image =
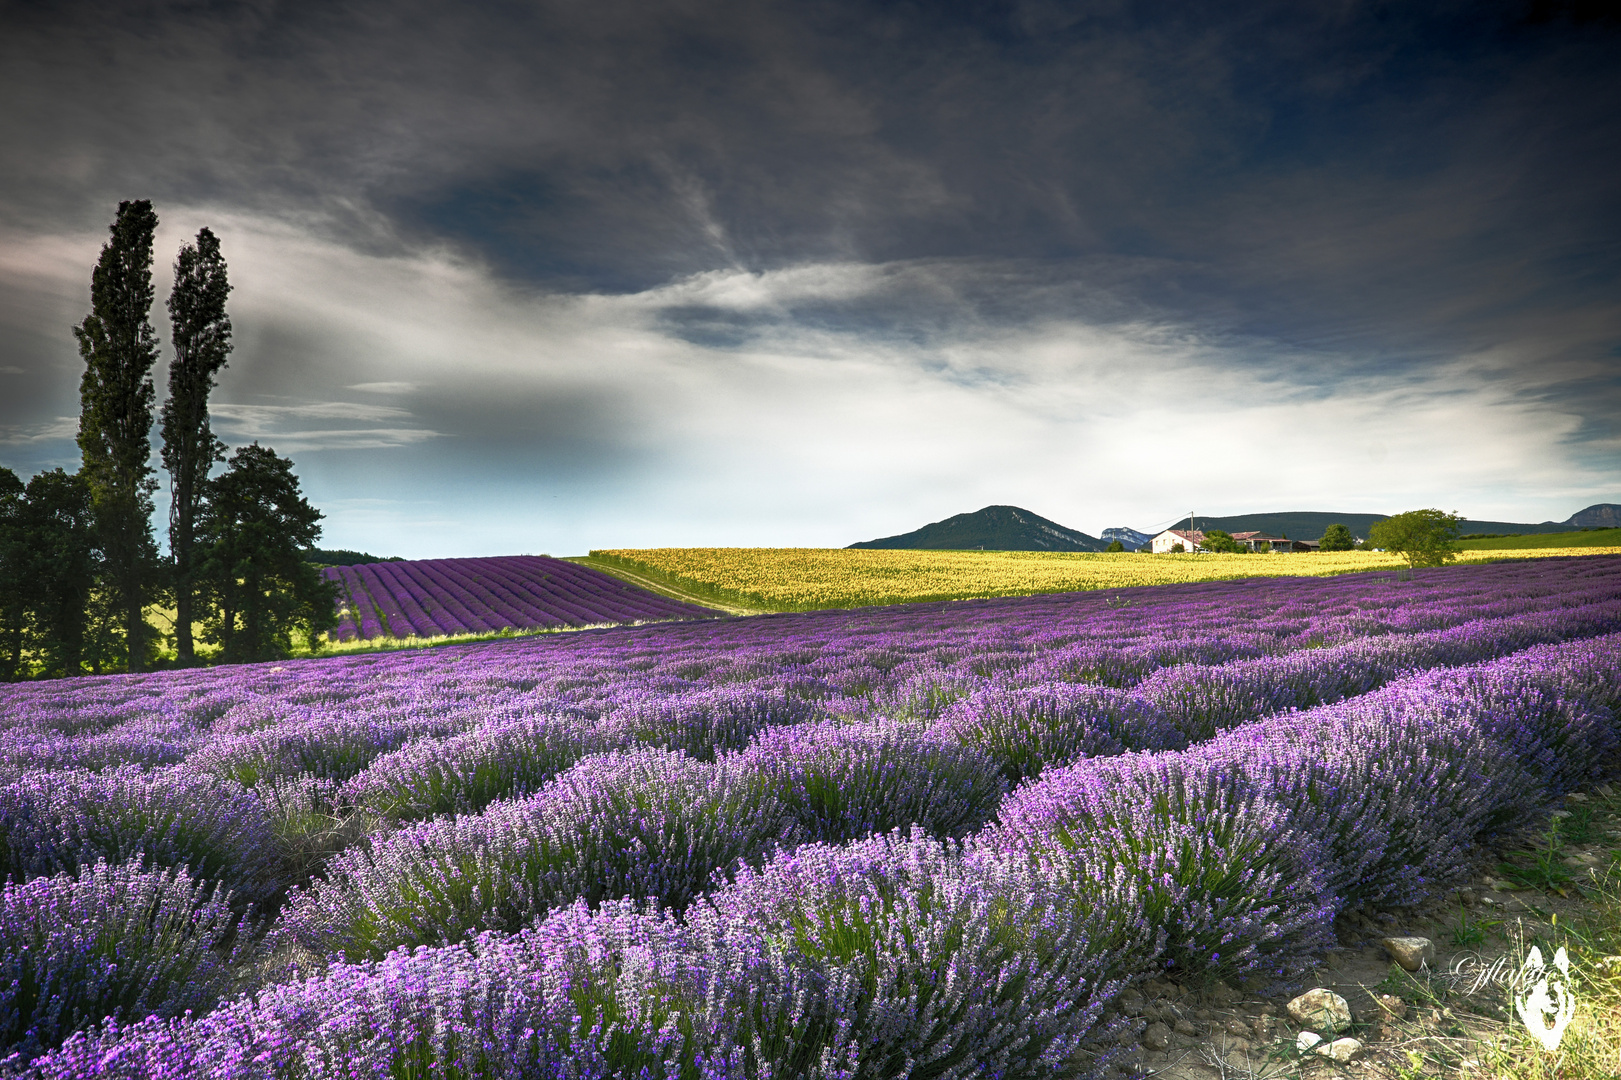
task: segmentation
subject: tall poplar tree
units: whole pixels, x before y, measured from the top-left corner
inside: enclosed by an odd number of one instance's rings
[[[151,632],[143,617],[143,606],[155,590],[157,563],[150,519],[156,482],[149,462],[155,393],[150,373],[158,354],[156,336],[148,316],[154,297],[151,275],[153,237],[158,220],[148,200],[122,201],[92,278],[92,311],[74,331],[87,367],[81,383],[81,415],[78,441],[83,461],[83,474],[89,483],[106,570],[106,587],[110,588],[121,615],[128,670],[137,671],[144,667]]]
[[[175,638],[178,659],[183,665],[195,662],[192,629],[197,572],[196,525],[203,488],[212,464],[224,460],[224,445],[211,431],[207,399],[215,384],[214,377],[227,362],[232,345],[232,327],[224,306],[231,287],[217,237],[206,227],[199,231],[195,245],[182,246],[174,268],[174,287],[168,301],[174,357],[169,376],[169,397],[161,410],[162,462],[171,479],[169,542],[173,562],[176,609]]]

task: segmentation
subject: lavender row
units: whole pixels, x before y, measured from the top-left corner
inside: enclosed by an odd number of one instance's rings
[[[587,695],[570,686],[560,696],[507,688],[481,694],[472,686],[429,685],[411,694],[376,694],[363,710],[268,696],[232,705],[200,731],[116,713],[112,729],[74,734],[38,722],[3,733],[11,762],[36,768],[101,768],[121,764],[187,763],[252,786],[261,779],[308,773],[343,781],[369,770],[373,761],[422,739],[461,740],[443,749],[431,744],[412,751],[432,769],[408,769],[395,759],[352,791],[358,804],[418,802],[425,813],[476,809],[489,799],[524,789],[491,787],[481,799],[446,802],[437,775],[470,754],[470,761],[521,753],[521,747],[498,751],[480,741],[515,718],[543,719],[560,711],[602,718],[614,731],[606,746],[652,745],[684,749],[700,757],[739,747],[762,728],[837,715],[858,719],[881,713],[908,719],[935,715],[940,728],[996,757],[1010,784],[1078,754],[1180,747],[1251,718],[1363,693],[1409,671],[1488,659],[1537,642],[1592,635],[1621,628],[1621,601],[1606,600],[1578,607],[1472,622],[1432,634],[1397,634],[1220,665],[1184,665],[1161,669],[1129,691],[1040,680],[1063,668],[1051,654],[999,677],[960,676],[947,691],[935,680],[938,708],[922,709],[903,691],[869,698],[840,698],[813,679],[762,678],[701,690],[688,680],[636,678],[633,671]]]
[[[1275,714],[1356,697],[1418,670],[1480,662],[1540,644],[1585,638],[1621,630],[1621,602],[1609,600],[1574,608],[1468,623],[1428,634],[1394,634],[1328,647],[1218,665],[1189,664],[1160,669],[1129,690],[1060,683],[1020,684],[1041,669],[1035,666],[1020,674],[1020,682],[990,682],[939,710],[937,729],[993,755],[1011,784],[1039,774],[1046,765],[1134,750],[1180,749],[1240,724]]]
[[[1130,606],[1112,606],[1094,594],[871,610],[709,621],[584,634],[568,641],[546,638],[393,654],[77,680],[69,693],[51,682],[0,687],[0,724],[18,762],[65,764],[83,740],[98,735],[111,743],[84,751],[96,762],[179,760],[222,717],[261,712],[267,719],[319,709],[380,724],[456,712],[468,730],[489,715],[544,711],[560,700],[606,712],[626,698],[752,685],[893,714],[933,715],[989,678],[1013,682],[1079,681],[1131,687],[1161,668],[1259,658],[1388,635],[1422,633],[1488,619],[1562,610],[1621,598],[1621,559],[1597,557],[1446,569],[1398,586],[1372,577],[1233,583],[1137,591]]]
[[[485,812],[381,836],[364,849],[337,859],[314,891],[295,897],[287,921],[308,948],[360,960],[402,945],[451,943],[471,930],[512,929],[575,895],[657,897],[679,911],[726,862],[715,850],[753,859],[772,843],[840,842],[912,824],[942,838],[970,835],[996,812],[1005,788],[992,753],[961,740],[961,728],[889,721],[805,723],[762,729],[745,748],[705,763],[661,750],[589,755],[594,740],[612,740],[611,729],[557,720],[546,729],[541,754],[562,773],[527,799],[497,801]],[[1178,758],[1126,752],[1126,737],[1187,743],[1175,726],[1118,690],[1050,687],[1037,693],[1070,711],[1052,730],[1100,732],[1099,716],[1113,724],[1114,743],[1098,738],[1076,765],[1047,770],[1053,782],[1026,784],[1002,810],[1003,828],[1035,794],[1075,780],[1128,776],[1175,759],[1175,784],[1182,784],[1186,765],[1259,739],[1267,761],[1286,743],[1306,762],[1379,744],[1380,732],[1423,730],[1432,741],[1461,724],[1474,726],[1515,765],[1485,766],[1502,792],[1528,791],[1526,780],[1555,793],[1592,775],[1614,747],[1613,716],[1607,701],[1567,687],[1579,656],[1596,686],[1616,686],[1590,672],[1613,669],[1619,638],[1544,648],[1485,665],[1425,672],[1363,697],[1238,728],[1232,737],[1198,744]],[[1338,896],[1358,900],[1410,899],[1426,882],[1406,879],[1415,862],[1370,869],[1370,824],[1345,849],[1362,859],[1325,883]],[[396,770],[428,771],[440,790],[459,772],[463,791],[492,772],[489,750],[503,731],[457,763],[450,753],[401,752],[379,772],[395,774],[387,791],[411,791]],[[1206,809],[1259,844],[1279,830],[1279,808],[1264,813],[1245,792],[1223,789],[1206,770],[1196,780]],[[699,844],[727,821],[710,794],[745,790],[753,813],[742,833]],[[660,870],[631,870],[586,853],[628,848]],[[1458,812],[1456,827],[1464,837],[1499,823]],[[1442,742],[1448,769],[1471,760],[1469,746]],[[1315,827],[1334,830],[1355,816],[1338,803]],[[1304,854],[1280,880],[1308,881],[1310,858]],[[1075,846],[1095,847],[1099,815],[1093,813]],[[1453,864],[1426,841],[1422,860],[1444,871]],[[1480,784],[1448,773],[1441,779],[1476,798]],[[1217,850],[1239,850],[1212,832],[1197,839]],[[347,790],[364,793],[379,783],[363,773]],[[429,914],[420,909],[423,896],[454,904]],[[1320,741],[1340,729],[1358,732],[1343,745]],[[1203,847],[1183,853],[1192,862],[1214,858]],[[1318,808],[1334,801],[1319,793],[1301,806]],[[601,808],[634,807],[623,820]],[[1102,847],[1120,852],[1124,840],[1114,836]],[[1542,670],[1562,657],[1557,675]],[[1361,787],[1329,785],[1360,796]],[[522,740],[515,758],[530,760]],[[1375,801],[1375,818],[1390,809]]]
[[[897,832],[844,844],[810,843],[742,863],[680,914],[609,898],[554,909],[529,928],[394,953],[240,999],[199,1020],[151,1020],[78,1037],[38,1063],[41,1076],[327,1076],[459,1069],[484,1076],[666,1074],[717,1077],[884,1075],[895,1062],[943,1076],[1051,1077],[1101,1071],[1113,1037],[1105,1008],[1126,984],[1153,973],[1293,981],[1330,940],[1331,919],[1346,903],[1410,902],[1447,876],[1479,833],[1524,815],[1616,759],[1621,688],[1621,635],[1528,650],[1490,663],[1413,675],[1363,697],[1236,729],[1191,749],[1083,760],[1019,788],[966,844]],[[776,784],[708,819],[714,832],[732,837],[776,797]],[[666,755],[660,769],[725,768]],[[678,865],[645,864],[645,880],[667,881]],[[454,894],[423,879],[418,891]]]
[[[245,898],[266,901],[290,884],[278,859],[270,812],[253,792],[302,776],[332,781],[331,806],[355,805],[392,818],[476,811],[491,803],[538,790],[584,757],[651,744],[707,756],[748,745],[742,757],[780,793],[782,817],[806,839],[840,840],[902,824],[923,822],[940,835],[963,835],[989,815],[1001,793],[998,772],[1011,783],[1077,757],[1187,746],[1186,714],[1133,690],[1057,684],[1037,687],[992,687],[961,703],[930,731],[886,721],[853,724],[818,722],[824,711],[800,697],[739,687],[662,697],[633,697],[605,716],[564,707],[542,718],[522,712],[462,731],[454,697],[430,720],[417,707],[407,719],[379,724],[361,718],[227,711],[182,767],[30,772],[0,788],[0,833],[9,862],[4,870],[20,879],[76,869],[101,857],[118,861],[140,856],[226,882]],[[1308,674],[1337,678],[1349,667],[1378,674],[1380,660],[1394,671],[1418,658],[1458,660],[1464,647],[1488,654],[1548,630],[1546,615],[1469,626],[1427,638],[1392,637],[1271,660],[1172,672],[1201,675],[1218,688],[1245,685],[1323,695]],[[1566,632],[1589,631],[1605,604],[1566,613]],[[530,915],[566,896],[555,890],[527,903]],[[711,866],[699,862],[683,889],[700,889]]]
[[[234,700],[213,695],[184,704],[185,715],[159,720],[144,711],[150,692],[106,713],[48,714],[3,733],[11,768],[102,770],[124,764],[189,766],[248,786],[308,774],[352,785],[342,803],[404,818],[478,809],[494,799],[529,793],[586,752],[587,739],[567,759],[533,755],[522,736],[500,733],[510,721],[568,713],[606,720],[592,749],[653,745],[684,749],[699,756],[738,747],[763,728],[842,714],[862,717],[883,706],[863,699],[819,699],[810,677],[766,678],[703,690],[675,675],[638,679],[632,667],[618,684],[594,685],[582,706],[578,686],[562,698],[482,680],[380,685],[357,709],[353,700],[327,701],[327,687],[288,683],[287,692]],[[1604,629],[1607,602],[1475,624],[1428,636],[1397,635],[1215,667],[1183,666],[1162,671],[1127,696],[1098,687],[1019,686],[1016,680],[1051,670],[1050,655],[988,687],[983,676],[964,677],[976,694],[948,710],[939,730],[993,757],[1010,784],[1077,755],[1179,747],[1213,729],[1269,712],[1364,690],[1405,669],[1493,656],[1532,639]],[[45,873],[66,865],[32,857],[17,873]],[[63,791],[82,791],[89,782],[82,777],[61,784]],[[189,717],[208,720],[206,730],[188,726]],[[244,843],[258,845],[262,837],[249,828]]]
[[[339,582],[348,598],[338,631],[340,639],[419,636],[426,637],[494,631],[509,628],[541,628],[708,617],[714,612],[638,590],[610,576],[566,561],[537,556],[388,562],[327,569],[327,578]]]

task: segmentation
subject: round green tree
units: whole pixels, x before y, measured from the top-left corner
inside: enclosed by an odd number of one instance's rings
[[[1445,513],[1437,509],[1422,509],[1402,513],[1374,524],[1369,535],[1369,546],[1404,555],[1412,568],[1441,566],[1458,555],[1459,515]]]
[[[1355,538],[1347,526],[1340,523],[1335,523],[1328,526],[1320,541],[1320,550],[1325,552],[1336,551],[1349,551],[1355,548]]]

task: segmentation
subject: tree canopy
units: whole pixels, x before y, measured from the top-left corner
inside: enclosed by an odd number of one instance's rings
[[[335,589],[302,554],[320,537],[322,514],[304,499],[290,461],[255,443],[237,450],[224,473],[206,483],[206,505],[200,516],[198,529],[203,549],[197,584],[208,592],[212,609],[207,625],[208,639],[222,645],[222,659],[229,662],[275,659],[289,655],[293,634],[301,630],[309,639],[336,624]]]
[[[1246,552],[1247,548],[1237,542],[1226,530],[1206,530],[1200,545],[1204,550],[1219,553],[1239,553]]]
[[[1355,539],[1348,526],[1341,523],[1334,523],[1327,527],[1320,541],[1319,550],[1324,552],[1353,550],[1355,546]]]
[[[1460,550],[1457,545],[1460,517],[1433,508],[1409,511],[1375,523],[1370,531],[1369,546],[1404,555],[1412,568],[1439,566],[1455,558]]]

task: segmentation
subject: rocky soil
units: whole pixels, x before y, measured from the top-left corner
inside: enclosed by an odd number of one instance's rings
[[[1506,1020],[1504,980],[1518,970],[1530,943],[1551,941],[1554,917],[1568,927],[1593,910],[1573,882],[1560,889],[1525,887],[1500,869],[1505,862],[1532,867],[1524,852],[1544,849],[1546,865],[1577,880],[1621,876],[1621,785],[1605,785],[1590,792],[1568,796],[1563,808],[1529,822],[1518,832],[1493,838],[1479,853],[1471,877],[1414,908],[1374,914],[1347,913],[1336,923],[1340,946],[1328,954],[1304,988],[1324,995],[1265,995],[1256,987],[1215,986],[1197,989],[1159,978],[1123,995],[1115,1008],[1137,1021],[1134,1042],[1117,1066],[1120,1077],[1153,1077],[1157,1080],[1306,1080],[1338,1074],[1394,1078],[1415,1076],[1412,1053],[1425,1055],[1424,1075],[1466,1074],[1477,1059],[1478,1040],[1501,1034]],[[1589,837],[1547,849],[1551,823],[1574,811],[1585,819]],[[1321,1012],[1335,995],[1350,1014],[1335,1021]],[[1418,970],[1411,974],[1394,960],[1399,955]],[[1428,938],[1428,944],[1390,940]]]

